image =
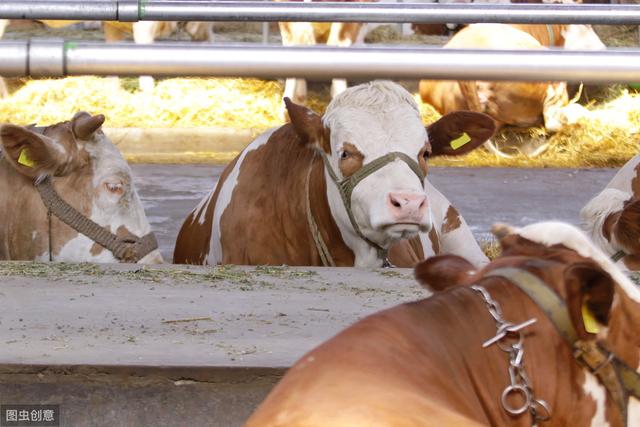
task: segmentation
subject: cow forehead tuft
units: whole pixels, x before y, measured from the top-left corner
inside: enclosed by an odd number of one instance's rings
[[[378,80],[372,82],[363,84],[349,88],[334,98],[328,106],[324,116],[325,124],[330,127],[333,120],[333,115],[339,115],[341,109],[346,108],[367,109],[367,110],[383,112],[393,110],[402,106],[409,107],[417,117],[420,117],[418,105],[409,92],[399,85],[390,81]]]

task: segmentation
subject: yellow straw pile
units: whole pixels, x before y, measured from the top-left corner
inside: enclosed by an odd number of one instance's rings
[[[93,77],[73,77],[62,79],[29,81],[9,98],[0,100],[0,123],[7,122],[23,125],[33,123],[45,125],[67,120],[80,110],[106,114],[106,127],[180,128],[217,127],[251,130],[257,132],[282,124],[282,83],[253,79],[170,79],[158,81],[153,91],[149,93],[122,88],[137,80]],[[544,130],[535,128],[508,132],[495,138],[518,141],[530,138],[548,138],[548,146],[542,155],[532,158],[519,153],[511,158],[499,158],[481,148],[462,158],[434,159],[434,165],[465,166],[555,167],[618,167],[638,152],[640,141],[640,94],[633,94],[623,91],[616,99],[590,108],[588,116],[548,137],[544,134]],[[310,93],[308,105],[321,114],[329,101],[328,90]],[[425,124],[438,119],[438,113],[427,104],[422,104],[416,95]]]

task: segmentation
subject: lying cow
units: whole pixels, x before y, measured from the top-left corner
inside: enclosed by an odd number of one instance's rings
[[[447,200],[424,179],[429,156],[465,154],[482,144],[494,133],[493,121],[486,115],[469,112],[451,113],[424,129],[418,107],[410,94],[397,84],[387,81],[378,81],[350,88],[333,99],[323,117],[304,107],[285,99],[291,123],[263,133],[224,169],[216,188],[187,216],[178,235],[174,257],[174,263],[205,264],[265,264],[363,266],[381,266],[390,246],[399,240],[421,235],[409,244],[400,244],[391,251],[391,262],[397,265],[410,266],[429,255],[440,253],[462,253],[476,264],[487,262],[465,222]]]
[[[565,82],[519,82],[497,81],[490,82],[472,81],[441,81],[421,80],[419,90],[422,101],[430,104],[442,114],[461,109],[487,113],[496,120],[498,128],[506,125],[520,127],[532,127],[543,123],[548,131],[558,131],[565,120],[563,110],[568,103],[568,96]],[[487,24],[474,24],[465,28],[455,35],[445,46],[446,48],[463,49],[534,49],[543,49],[547,46],[564,46],[568,48],[599,49],[605,47],[589,26],[581,25],[564,26]]]
[[[580,213],[581,218],[589,235],[604,252],[613,257],[620,267],[632,270],[640,270],[640,156],[636,156],[624,165],[607,185],[604,190],[587,203]]]
[[[159,263],[162,259],[142,206],[132,182],[131,170],[117,149],[100,129],[105,117],[82,112],[75,115],[72,120],[44,127],[5,124],[0,126],[0,216],[2,223],[0,230],[0,260],[23,260],[89,262],[125,262]]]
[[[203,22],[145,21],[133,22],[104,21],[103,26],[106,42],[118,42],[123,40],[127,35],[132,34],[135,43],[142,44],[148,44],[152,43],[159,38],[165,38],[176,32],[180,26],[189,34],[192,40],[197,41],[213,41],[213,28],[211,23]],[[79,21],[41,20],[40,22],[45,25],[52,28],[60,28],[81,22]],[[143,90],[152,90],[154,85],[152,76],[140,76],[140,88]],[[4,20],[0,19],[0,40],[10,20]],[[7,91],[4,83],[0,77],[0,96],[5,96]]]
[[[416,276],[423,283],[442,291],[429,298],[387,309],[363,319],[305,355],[290,369],[246,423],[246,427],[341,426],[523,426],[538,425],[551,427],[640,426],[640,290],[597,248],[575,227],[560,223],[540,223],[518,229],[501,226],[496,229],[503,251],[501,256],[479,271],[464,259],[451,255],[431,258],[416,268]],[[483,343],[499,334],[497,320],[513,322],[505,328],[521,330],[483,347]],[[517,343],[519,335],[523,341],[521,354]],[[509,406],[514,415],[508,414],[504,406]]]

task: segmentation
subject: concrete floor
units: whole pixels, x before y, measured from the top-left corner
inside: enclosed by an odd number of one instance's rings
[[[558,219],[579,225],[579,211],[586,202],[604,187],[615,173],[617,169],[514,169],[492,168],[432,168],[428,179],[460,210],[478,239],[489,239],[489,229],[494,222],[504,222],[516,225],[522,225],[543,220]],[[171,261],[176,236],[184,219],[202,197],[214,188],[223,167],[202,165],[139,165],[132,165],[137,187],[153,229],[157,234],[164,258]]]

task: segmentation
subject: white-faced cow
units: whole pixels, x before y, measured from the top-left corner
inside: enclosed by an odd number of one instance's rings
[[[604,252],[613,257],[620,267],[632,270],[640,270],[640,156],[636,156],[624,165],[606,186],[604,190],[587,203],[580,213],[581,218],[589,235]]]
[[[72,120],[45,127],[5,124],[0,126],[0,141],[2,149],[0,153],[0,260],[23,260],[89,262],[130,262],[153,263],[163,261],[133,183],[130,169],[118,150],[100,129],[105,117],[101,115],[94,116],[81,111]]]
[[[392,243],[419,235],[420,239],[394,246],[390,252],[391,262],[397,265],[410,266],[427,256],[439,253],[457,253],[467,255],[475,264],[487,261],[461,216],[425,179],[428,158],[432,156],[464,154],[479,146],[494,133],[493,121],[486,115],[469,112],[456,112],[443,117],[425,129],[421,121],[418,107],[409,92],[390,81],[376,81],[348,89],[332,101],[323,117],[285,98],[291,123],[260,135],[225,169],[215,189],[187,217],[178,236],[174,257],[175,263],[210,264],[265,264],[363,266],[381,266]]]
[[[363,426],[380,427],[508,426],[589,427],[639,427],[640,419],[640,291],[578,228],[562,223],[538,223],[517,230],[504,225],[494,228],[502,247],[502,255],[479,271],[460,256],[446,255],[431,258],[416,268],[416,277],[432,289],[442,290],[429,298],[396,306],[362,319],[302,357],[284,376],[246,423],[246,427],[321,427]]]
[[[544,123],[546,129],[550,131],[558,131],[566,119],[563,108],[568,105],[568,96],[565,82],[453,81],[443,81],[421,80],[420,85],[420,93],[422,100],[434,106],[441,114],[462,109],[486,113],[495,119],[499,128],[505,125],[521,127],[529,127]],[[444,47],[456,49],[544,49],[548,46],[560,46],[577,49],[601,49],[605,47],[590,27],[583,25],[517,25],[495,24],[474,24],[465,28],[455,35]]]

